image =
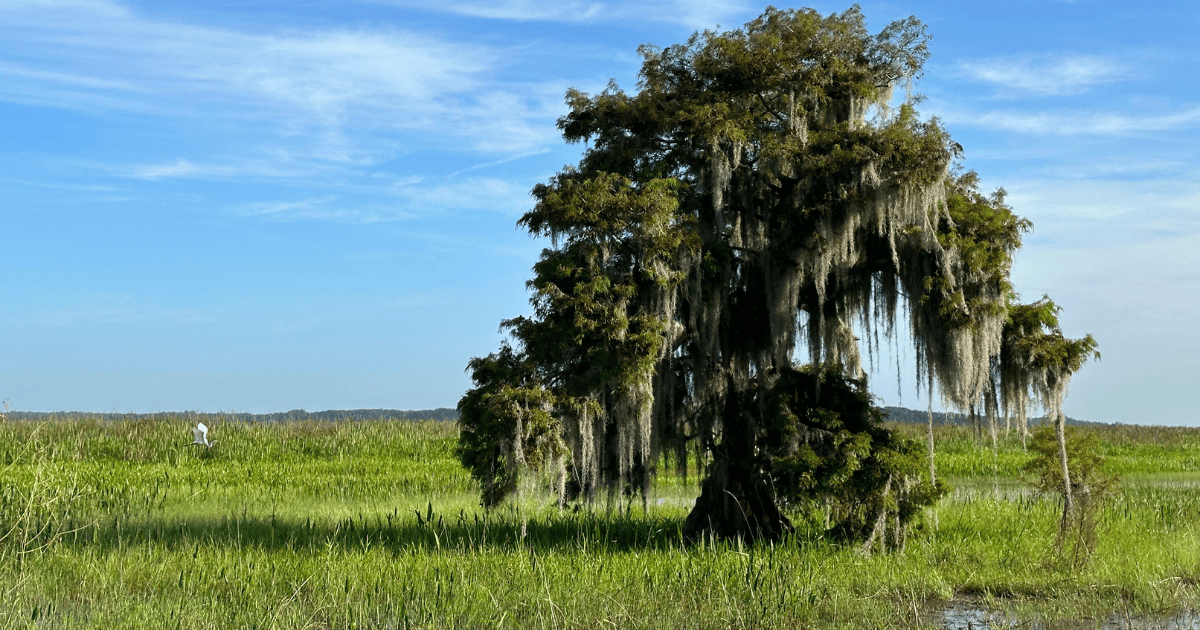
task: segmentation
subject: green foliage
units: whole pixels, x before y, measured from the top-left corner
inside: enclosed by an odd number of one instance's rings
[[[1104,458],[1100,453],[1100,445],[1095,433],[1076,427],[1066,427],[1066,447],[1069,465],[1068,471],[1073,489],[1077,492],[1104,495],[1116,489],[1117,477],[1106,472]],[[1053,426],[1046,425],[1034,431],[1028,448],[1035,454],[1021,469],[1028,481],[1042,492],[1061,494],[1064,487],[1062,471],[1059,459],[1059,449]]]
[[[681,45],[639,47],[643,62],[635,94],[612,83],[598,95],[567,91],[568,113],[557,122],[565,141],[588,143],[581,160],[532,190],[537,203],[518,223],[533,235],[550,238],[528,282],[534,314],[503,321],[513,345],[470,364],[476,384],[460,403],[465,417],[459,455],[483,488],[485,505],[494,505],[517,488],[520,466],[568,462],[585,499],[594,500],[597,488],[649,490],[648,477],[665,451],[685,462],[690,448],[712,458],[702,496],[686,526],[729,536],[778,538],[792,527],[774,504],[837,496],[848,506],[836,517],[845,536],[899,547],[911,518],[945,492],[920,480],[920,449],[880,428],[864,384],[846,385],[860,376],[858,335],[895,334],[897,304],[909,307],[919,370],[955,406],[966,408],[981,402],[995,415],[998,377],[1005,401],[1025,408],[1032,390],[1048,405],[1060,400],[1066,381],[1095,347],[1092,339],[1066,340],[1058,330],[1007,328],[1009,355],[1001,352],[1004,323],[1021,321],[1024,311],[1009,313],[1014,293],[1009,277],[1014,253],[1031,224],[1006,205],[1003,189],[985,197],[973,172],[952,176],[951,165],[963,152],[936,119],[921,120],[913,94],[893,110],[892,89],[912,86],[929,55],[925,27],[915,18],[894,22],[872,36],[858,7],[836,14],[770,8],[738,30],[696,33]],[[841,376],[806,376],[792,361],[805,350],[810,361]]]
[[[538,470],[552,462],[560,462],[566,452],[562,442],[560,421],[550,412],[555,402],[552,392],[540,385],[530,367],[505,344],[498,353],[471,360],[470,368],[477,387],[467,392],[459,403],[461,429],[455,453],[464,466],[482,486],[481,501],[487,507],[495,506],[516,490],[522,465]]]
[[[947,212],[941,217],[936,233],[939,242],[946,250],[956,252],[955,264],[942,272],[927,276],[924,285],[925,291],[918,300],[937,310],[940,317],[954,326],[976,326],[980,315],[1001,316],[1006,315],[1006,302],[994,298],[1011,294],[1013,289],[1009,279],[1013,257],[1021,244],[1021,235],[1033,228],[1031,222],[1016,215],[1005,202],[1005,190],[999,189],[988,198],[977,190],[978,176],[973,170],[948,181]]]
[[[928,464],[922,444],[883,426],[881,410],[873,406],[864,382],[846,379],[837,371],[809,367],[784,374],[777,382],[769,398],[764,452],[775,490],[785,504],[828,508],[834,532],[844,540],[878,539],[881,547],[902,548],[905,533],[925,508],[934,504],[948,491],[942,482],[932,486],[922,475]],[[882,519],[887,527],[876,527]]]
[[[697,33],[682,45],[639,48],[644,61],[636,95],[612,85],[595,97],[573,90],[566,93],[570,112],[558,122],[566,141],[590,144],[582,160],[533,190],[537,205],[519,221],[531,234],[550,237],[553,247],[544,251],[529,282],[535,314],[503,322],[517,348],[471,362],[477,386],[463,398],[464,433],[460,455],[485,488],[485,503],[492,504],[515,487],[518,445],[526,444],[527,408],[556,417],[579,475],[611,488],[628,481],[632,471],[650,469],[665,446],[684,458],[689,441],[711,452],[718,431],[732,444],[752,444],[773,431],[752,390],[771,391],[778,376],[795,371],[790,361],[801,310],[821,321],[826,282],[846,276],[822,262],[841,228],[877,233],[857,220],[885,194],[940,186],[952,152],[949,138],[936,121],[922,122],[909,102],[874,125],[863,124],[867,105],[887,106],[893,84],[917,77],[928,54],[924,26],[911,17],[870,36],[857,6],[840,14],[770,8],[739,30]],[[881,467],[885,459],[872,458],[875,437],[839,437],[845,457],[801,474],[825,475],[860,458]],[[778,465],[789,469],[830,454],[811,450],[788,454]],[[873,260],[852,275],[867,288],[878,261]],[[834,306],[830,326],[840,331],[843,314]],[[743,409],[733,409],[721,427],[728,401],[744,401]],[[744,458],[752,449],[724,449],[728,457]],[[553,421],[539,417],[532,425],[553,428]],[[803,278],[804,287],[786,288],[795,277]],[[752,470],[747,459],[737,469]]]
[[[1011,294],[1007,307],[1005,322],[1001,332],[999,354],[993,361],[993,378],[999,377],[999,398],[1004,410],[1015,411],[1024,432],[1026,412],[1034,395],[1050,417],[1061,416],[1063,400],[1069,379],[1089,358],[1100,359],[1096,340],[1090,335],[1075,339],[1067,338],[1060,329],[1057,315],[1060,309],[1048,296],[1029,304],[1019,304]]]
[[[1090,334],[1078,340],[1065,338],[1059,326],[1057,315],[1061,309],[1046,295],[1039,301],[1029,304],[1010,303],[1007,313],[1007,318],[1002,339],[1004,340],[1002,362],[1020,363],[1036,370],[1043,370],[1058,374],[1069,374],[1078,370],[1088,358],[1100,359],[1096,341]]]
[[[1097,543],[1096,531],[1099,513],[1117,490],[1118,477],[1105,471],[1104,458],[1100,455],[1098,442],[1092,433],[1070,426],[1066,429],[1065,444],[1073,503],[1071,511],[1064,514],[1058,536],[1058,546],[1072,566],[1079,567],[1089,561]],[[1021,468],[1030,483],[1044,493],[1056,494],[1066,501],[1059,442],[1052,427],[1046,426],[1035,431],[1029,447],[1035,456]]]

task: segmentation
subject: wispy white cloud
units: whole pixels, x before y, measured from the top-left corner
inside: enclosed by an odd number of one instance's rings
[[[959,68],[962,73],[975,80],[993,84],[1006,91],[1008,96],[1025,95],[1068,95],[1082,93],[1097,85],[1129,79],[1134,75],[1135,68],[1128,62],[1109,56],[1071,54],[1045,54],[960,61]]]
[[[111,90],[144,91],[133,83],[122,80],[111,80],[68,72],[44,70],[38,70],[11,63],[0,62],[0,76],[4,76],[10,79],[18,78],[31,79],[47,83],[80,88]]]
[[[1200,173],[1195,165],[1180,159],[1145,157],[1140,156],[1136,159],[1130,159],[1130,155],[1103,155],[1099,156],[1081,156],[1074,159],[1060,159],[1039,169],[1049,177],[1078,180],[1083,179],[1113,179],[1128,180],[1151,179],[1172,179],[1177,182],[1188,181],[1200,181]]]
[[[544,148],[520,153],[500,159],[473,165],[447,175],[447,178],[453,178],[464,173],[475,171],[501,165],[525,158],[543,154],[550,152],[550,148]]]
[[[1183,179],[1110,180],[1094,179],[1049,179],[1016,181],[1006,185],[1009,195],[1008,200],[1018,213],[1035,220],[1034,238],[1073,247],[1138,242],[1169,236],[1200,235],[1200,183]]]
[[[140,166],[133,169],[133,176],[142,179],[155,179],[186,176],[195,174],[199,170],[194,164],[187,160],[180,159],[172,163]]]
[[[393,145],[416,147],[440,146],[487,152],[528,151],[555,138],[539,84],[500,84],[494,75],[512,52],[470,42],[456,42],[432,34],[389,28],[281,29],[259,32],[185,24],[142,16],[115,2],[92,0],[70,3],[69,7],[37,2],[0,2],[0,100],[87,111],[114,111],[185,120],[236,137],[248,136],[289,146],[319,146],[327,158],[352,161],[385,143],[372,138],[390,136]]]
[[[69,14],[24,12],[4,30],[24,54],[10,53],[23,60],[0,64],[0,73],[31,80],[101,90],[142,91],[165,105],[180,97],[206,107],[216,100],[275,110],[285,105],[321,118],[345,116],[348,109],[380,107],[386,101],[390,109],[421,110],[436,108],[437,98],[474,89],[477,75],[495,64],[492,55],[481,46],[444,41],[424,34],[387,30],[287,32],[259,34],[151,20],[118,10],[118,5],[94,1]],[[0,16],[9,16],[0,5]]]
[[[0,9],[12,16],[20,18],[30,15],[39,16],[49,11],[57,13],[66,19],[82,14],[106,18],[125,17],[130,14],[129,10],[123,6],[107,0],[1,0]]]
[[[1158,132],[1182,129],[1192,129],[1200,127],[1200,105],[1176,113],[1137,114],[1095,111],[1061,111],[1057,112],[1012,110],[974,111],[948,109],[940,112],[941,118],[954,125],[982,127],[1020,133],[1056,136],[1079,135],[1122,135],[1146,132]]]
[[[465,211],[485,211],[513,215],[526,211],[530,206],[528,187],[508,181],[494,178],[468,178],[438,182],[430,182],[419,176],[410,176],[383,183],[370,202],[358,202],[331,195],[295,200],[267,201],[244,205],[234,210],[238,215],[276,221],[320,220],[353,223],[369,223],[399,221],[446,212]]]
[[[475,18],[521,21],[541,21],[575,23],[617,22],[634,20],[676,24],[695,29],[715,28],[718,24],[725,28],[741,25],[726,23],[731,19],[745,18],[752,7],[748,3],[737,0],[651,0],[644,2],[589,2],[585,1],[539,2],[532,0],[499,0],[492,2],[472,0],[457,0],[433,4],[416,0],[376,0],[385,4],[445,12]]]
[[[180,306],[168,306],[140,301],[128,295],[99,292],[90,292],[84,295],[75,296],[73,303],[67,306],[41,306],[26,310],[15,311],[0,319],[0,328],[74,327],[92,325],[115,325],[154,321],[188,325],[212,323],[228,310],[221,307],[196,308]]]
[[[83,184],[68,182],[42,181],[35,181],[3,178],[0,182],[42,189],[85,192],[117,192],[121,189],[115,186],[104,184]]]
[[[424,214],[435,208],[459,210],[485,210],[511,214],[519,214],[529,209],[531,202],[529,187],[509,181],[493,178],[472,178],[444,183],[427,183],[421,179],[411,178],[397,181],[393,186],[393,192],[413,213]]]
[[[242,216],[255,217],[273,221],[319,220],[352,223],[368,223],[400,220],[411,218],[411,214],[400,208],[388,208],[380,207],[376,204],[358,204],[343,201],[334,195],[291,201],[258,202],[241,207],[236,212]]]
[[[536,0],[462,1],[443,2],[435,4],[410,0],[382,0],[382,4],[441,11],[469,17],[521,21],[537,21],[584,22],[603,17],[606,7],[604,3],[571,1],[561,2],[541,2]]]
[[[700,30],[717,28],[718,24],[723,29],[740,27],[744,19],[751,19],[759,13],[762,6],[737,0],[706,0],[700,1],[678,0],[667,0],[656,5],[633,4],[634,7],[649,9],[649,13],[643,19],[658,14],[661,21],[673,22],[689,28]]]

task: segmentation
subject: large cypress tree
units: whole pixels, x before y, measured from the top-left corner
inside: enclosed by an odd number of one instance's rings
[[[928,55],[924,25],[910,17],[871,35],[858,8],[825,17],[812,10],[769,10],[740,30],[694,34],[685,45],[640,48],[644,60],[636,95],[612,85],[598,96],[568,91],[569,113],[558,121],[565,140],[588,146],[581,161],[533,190],[537,205],[519,221],[531,234],[550,238],[529,282],[533,314],[503,322],[514,343],[469,364],[476,386],[463,397],[459,456],[483,485],[484,504],[495,504],[514,489],[521,467],[552,467],[560,472],[560,492],[590,500],[599,492],[646,491],[664,451],[682,468],[691,448],[711,461],[686,532],[749,539],[776,539],[791,529],[786,506],[822,505],[833,531],[869,546],[902,546],[907,523],[943,491],[926,475],[922,447],[883,428],[860,366],[860,355],[894,334],[898,308],[907,308],[919,370],[947,403],[961,409],[988,400],[1023,405],[1061,395],[1067,378],[1095,347],[1089,337],[1062,351],[1057,323],[1019,309],[1009,279],[1011,259],[1030,223],[1012,214],[1000,193],[987,197],[977,191],[974,175],[952,173],[961,149],[935,120],[920,120],[911,95],[894,109],[893,88],[910,89]]]

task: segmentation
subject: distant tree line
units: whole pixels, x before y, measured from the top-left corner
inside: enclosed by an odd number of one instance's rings
[[[142,414],[113,412],[105,413],[74,411],[44,412],[10,411],[4,415],[11,420],[39,420],[60,419],[73,420],[93,418],[105,420],[126,420],[180,418],[199,421],[212,420],[271,422],[305,420],[337,421],[342,420],[361,421],[394,419],[452,421],[459,420],[459,410],[443,407],[438,409],[415,410],[375,409],[331,410],[312,412],[301,409],[263,414],[185,411],[179,412],[159,412]],[[892,406],[882,408],[887,420],[904,423],[923,424],[928,421],[928,412]],[[969,415],[949,412],[933,412],[933,424],[969,425],[971,421]],[[1066,424],[1081,426],[1091,426],[1104,424],[1067,417]],[[1029,419],[1030,425],[1041,425],[1048,421],[1044,416]]]
[[[348,421],[390,420],[394,419],[451,421],[458,420],[459,410],[448,408],[421,410],[369,409],[312,411],[299,409],[283,412],[260,414],[225,412],[210,413],[193,411],[144,413],[105,413],[74,411],[42,412],[11,411],[4,415],[11,420],[77,420],[81,419],[126,420],[182,418],[191,421],[215,421],[276,422],[305,420]]]
[[[882,408],[887,420],[896,422],[918,424],[925,424],[929,418],[929,412],[915,410],[901,407],[889,406]],[[933,424],[947,424],[969,426],[973,423],[969,414],[946,412],[933,412]],[[1066,424],[1077,426],[1104,426],[1105,423],[1092,422],[1066,417]],[[1028,419],[1029,426],[1038,426],[1053,421],[1043,416]]]

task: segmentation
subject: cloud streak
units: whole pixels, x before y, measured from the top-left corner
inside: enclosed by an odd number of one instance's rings
[[[157,304],[140,302],[128,295],[97,292],[92,292],[86,295],[76,296],[77,303],[67,306],[42,306],[29,311],[14,313],[0,319],[0,328],[66,328],[96,325],[115,325],[146,322],[164,322],[180,325],[210,324],[216,321],[229,309],[218,307],[190,308],[186,307],[165,307]]]
[[[133,176],[142,179],[157,179],[171,177],[180,177],[193,175],[200,170],[195,165],[186,159],[180,159],[172,163],[140,166],[133,169]]]
[[[486,211],[516,216],[530,207],[528,188],[512,182],[495,178],[465,178],[441,183],[429,182],[417,175],[398,179],[383,185],[373,201],[364,203],[343,199],[336,195],[313,197],[297,200],[267,201],[250,204],[234,209],[237,215],[272,221],[296,221],[319,220],[362,224],[401,221],[448,212],[470,211]],[[383,203],[377,198],[383,195],[390,198],[392,203]]]
[[[25,12],[6,27],[10,56],[24,59],[0,64],[0,72],[10,78],[101,91],[140,92],[164,105],[182,96],[197,104],[235,103],[275,110],[286,106],[319,118],[341,118],[351,108],[378,108],[389,102],[389,108],[416,111],[436,109],[439,99],[474,89],[477,75],[493,66],[486,48],[444,41],[425,35],[392,30],[360,31],[336,30],[255,34],[150,20],[113,9],[105,11],[103,3],[92,3],[72,17]],[[76,68],[71,72],[60,71],[59,67]]]
[[[349,162],[391,144],[387,152],[437,146],[486,152],[531,151],[553,138],[545,122],[549,105],[539,84],[502,83],[494,77],[514,51],[392,28],[335,28],[252,32],[177,23],[142,16],[116,3],[97,0],[55,7],[45,3],[0,3],[0,100],[79,111],[130,113],[197,124],[218,133],[293,146],[316,144],[327,158]],[[151,170],[134,176],[154,176]]]
[[[641,2],[601,2],[573,1],[549,3],[530,0],[499,0],[492,2],[472,0],[461,0],[439,3],[435,8],[429,3],[416,0],[377,0],[378,3],[424,10],[434,10],[474,18],[528,22],[595,23],[640,21],[676,24],[695,29],[712,28],[726,19],[746,15],[750,9],[748,4],[735,0],[665,0]]]
[[[1118,245],[1151,242],[1166,238],[1185,238],[1200,246],[1200,185],[1183,180],[1159,179],[1136,181],[1093,179],[1070,180],[1053,179],[1016,181],[1006,187],[1010,194],[1008,200],[1018,212],[1035,221],[1035,230],[1029,240],[1040,242],[1039,249],[1047,245],[1056,249]]]
[[[1071,54],[1035,55],[962,61],[958,65],[960,72],[977,81],[994,84],[1012,96],[1025,95],[1043,95],[1056,96],[1080,94],[1098,85],[1125,80],[1132,77],[1134,68],[1126,62],[1107,56]]]
[[[1079,135],[1110,136],[1200,128],[1200,105],[1179,112],[1154,114],[1134,114],[1094,111],[1055,112],[1010,110],[997,110],[981,112],[949,109],[940,112],[941,118],[954,125],[981,127],[1019,133],[1046,136],[1070,136]]]

